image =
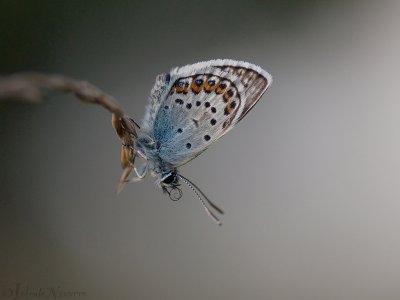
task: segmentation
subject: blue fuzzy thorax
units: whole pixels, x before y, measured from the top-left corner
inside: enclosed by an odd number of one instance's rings
[[[153,138],[148,135],[149,134],[139,132],[138,137],[136,141],[135,149],[143,155],[147,159],[148,167],[152,174],[160,178],[165,174],[172,172],[175,168],[169,163],[162,159],[160,156],[161,145],[160,142],[155,142]]]

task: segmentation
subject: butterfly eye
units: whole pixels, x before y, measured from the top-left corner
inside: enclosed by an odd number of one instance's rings
[[[214,86],[215,84],[215,80],[210,79],[209,81],[208,79],[208,83],[210,86]]]
[[[168,185],[173,183],[174,182],[176,177],[175,174],[172,173],[169,175],[162,181],[163,183]]]
[[[196,79],[195,82],[196,85],[200,86],[203,82],[203,80],[201,79]]]

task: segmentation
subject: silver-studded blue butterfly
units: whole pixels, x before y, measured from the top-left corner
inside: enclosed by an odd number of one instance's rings
[[[208,214],[219,224],[221,223],[217,216],[211,211],[206,202],[218,213],[223,214],[222,210],[212,203],[196,185],[178,172],[178,167],[188,162],[203,152],[214,142],[231,130],[255,105],[273,81],[271,75],[258,66],[245,62],[226,59],[218,59],[194,64],[172,69],[168,74],[158,75],[150,96],[150,100],[140,129],[135,144],[135,153],[145,159],[145,164],[135,170],[137,176],[134,181],[143,179],[149,171],[157,180],[157,185],[174,200],[181,198],[182,193],[179,187],[181,180],[190,187],[201,201]]]

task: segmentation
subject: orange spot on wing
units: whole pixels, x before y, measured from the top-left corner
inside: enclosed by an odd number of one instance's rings
[[[196,80],[192,80],[191,86],[190,87],[193,93],[198,94],[203,88],[204,83],[203,80],[200,79],[197,80],[200,80],[196,82]],[[201,83],[200,81],[201,80]]]
[[[216,88],[215,90],[216,94],[221,94],[225,92],[223,91],[225,91],[227,87],[227,83],[225,82],[220,82]]]
[[[229,102],[229,101],[232,97],[234,94],[233,90],[231,89],[230,89],[223,94],[223,98],[224,102]]]
[[[180,93],[187,94],[189,87],[189,83],[187,82],[178,82],[175,88],[177,93]]]
[[[204,85],[204,89],[206,93],[210,93],[214,90],[215,90],[218,85],[216,81],[218,79],[214,78],[210,78],[206,80]]]

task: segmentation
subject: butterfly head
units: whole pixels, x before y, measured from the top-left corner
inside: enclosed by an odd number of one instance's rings
[[[179,187],[180,185],[179,180],[179,176],[175,169],[173,171],[163,174],[160,183],[163,192],[168,194],[171,200],[175,201],[179,200],[182,196],[182,192],[180,188]]]

